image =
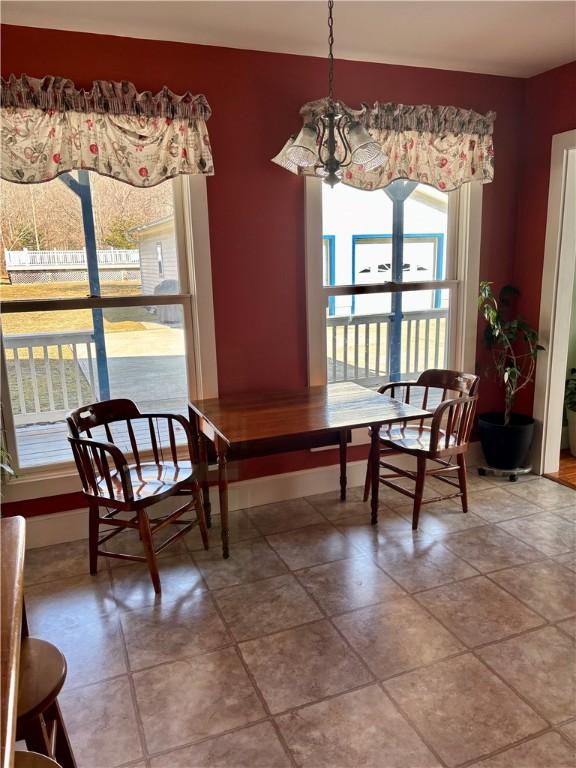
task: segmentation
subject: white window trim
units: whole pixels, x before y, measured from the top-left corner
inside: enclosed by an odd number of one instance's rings
[[[559,466],[567,359],[568,353],[572,296],[576,267],[576,216],[573,202],[576,198],[576,129],[552,136],[547,220],[541,290],[539,325],[539,338],[544,348],[537,356],[533,413],[535,421],[535,437],[532,449],[533,464],[537,473],[543,474],[557,471]]]
[[[449,198],[449,213],[450,229],[448,243],[451,253],[452,274],[447,274],[447,279],[458,280],[457,311],[450,313],[450,345],[448,353],[449,365],[458,370],[473,372],[475,368],[478,317],[477,300],[479,284],[482,207],[482,184],[477,181],[464,185]],[[308,380],[310,386],[326,384],[326,366],[325,297],[323,288],[322,215],[322,180],[314,177],[305,177],[305,207],[306,211],[305,234],[307,316],[308,348]]]
[[[185,339],[189,347],[186,357],[190,399],[218,396],[216,345],[212,285],[212,278],[206,181],[205,176],[182,176],[174,181],[175,218],[181,294],[190,294],[182,304],[184,321]],[[45,467],[18,468],[17,477],[7,479],[3,492],[3,502],[7,503],[70,493],[80,491],[80,484],[75,465],[72,460]],[[1,359],[2,412],[6,431],[7,447],[13,456],[17,455],[14,440],[14,427],[10,402],[6,365],[2,350]],[[55,309],[62,308],[63,302],[54,301],[52,305]]]

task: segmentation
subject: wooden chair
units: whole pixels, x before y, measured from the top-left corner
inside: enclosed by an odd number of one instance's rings
[[[76,768],[76,764],[58,703],[57,698],[65,681],[67,670],[66,660],[58,648],[46,641],[36,638],[24,637],[21,644],[16,737],[25,741],[28,749],[45,756],[44,764],[40,758],[30,758],[30,766],[46,764],[46,758],[58,761],[48,765],[59,765],[63,768]]]
[[[14,768],[62,768],[62,766],[53,760],[39,753],[27,751],[16,751],[14,754]]]
[[[467,450],[478,397],[479,376],[449,370],[433,369],[422,373],[417,381],[388,383],[379,388],[380,393],[432,411],[429,417],[416,422],[401,422],[382,429],[380,433],[380,445],[379,468],[391,472],[379,476],[380,483],[414,499],[412,529],[417,530],[421,505],[460,496],[464,514],[468,510],[465,454]],[[452,487],[452,492],[425,499],[423,497],[426,475],[435,477]],[[396,452],[416,456],[416,471],[407,470],[389,462],[386,457]],[[364,502],[368,499],[371,482],[372,457],[369,457],[364,492]],[[403,477],[415,481],[414,491],[402,487],[390,480]],[[431,461],[438,465],[427,469],[427,461]],[[457,479],[446,476],[457,472]]]
[[[184,416],[162,413],[142,413],[130,399],[117,399],[87,405],[71,412],[67,417],[70,434],[69,439],[85,495],[89,503],[89,540],[90,574],[96,574],[98,555],[142,562],[147,562],[155,592],[160,594],[161,588],[156,555],[198,524],[204,546],[208,550],[208,539],[204,514],[196,473],[192,460],[194,454],[190,424]],[[142,543],[145,556],[119,553],[101,549],[102,545],[126,529],[137,529]],[[172,496],[187,498],[175,511],[150,519],[148,508]],[[169,525],[180,526],[179,530],[154,549],[153,537]],[[177,446],[180,437],[184,439],[186,458],[179,457]],[[194,519],[181,519],[193,506],[197,512]],[[119,446],[133,455],[130,463]],[[100,525],[111,527],[100,537]],[[99,507],[109,510],[100,516]]]

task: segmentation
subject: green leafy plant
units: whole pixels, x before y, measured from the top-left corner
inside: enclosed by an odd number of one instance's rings
[[[576,412],[576,368],[572,368],[570,372],[570,376],[566,382],[564,403],[567,410],[574,411]]]
[[[0,446],[0,472],[2,476],[7,475],[14,476],[15,474],[14,470],[12,467],[12,460],[10,455],[4,446]]]
[[[492,352],[497,379],[501,382],[504,388],[505,405],[504,412],[504,424],[508,426],[516,394],[533,380],[535,369],[537,352],[544,349],[538,342],[538,332],[519,317],[513,317],[514,304],[519,294],[518,288],[509,285],[502,288],[497,299],[494,295],[491,282],[484,281],[480,282],[479,309],[487,323],[484,335],[486,345]]]

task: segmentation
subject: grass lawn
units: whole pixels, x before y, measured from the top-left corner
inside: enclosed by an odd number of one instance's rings
[[[55,311],[18,313],[3,312],[2,319],[3,332],[7,336],[18,334],[31,334],[43,332],[56,332],[92,330],[92,314],[90,310],[59,310]],[[5,285],[0,286],[0,296],[3,301],[23,299],[56,299],[86,296],[86,284],[78,282],[55,282],[53,283],[40,283]],[[144,330],[147,324],[155,322],[154,316],[143,307],[126,307],[124,308],[112,308],[104,310],[104,324],[106,333],[136,330]],[[123,281],[102,283],[104,296],[129,296],[140,295],[139,281]]]

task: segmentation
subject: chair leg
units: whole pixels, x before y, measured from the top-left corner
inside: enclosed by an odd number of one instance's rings
[[[371,468],[372,464],[371,455],[371,449],[368,456],[366,471],[365,483],[364,488],[363,498],[363,502],[367,502],[370,494],[371,484]]]
[[[47,725],[42,714],[35,717],[30,719],[23,723],[19,723],[16,737],[25,741],[28,750],[42,754],[51,758],[50,739],[47,728]]]
[[[195,484],[193,487],[193,494],[196,512],[203,544],[205,550],[209,549],[208,535],[205,514],[204,507],[200,490],[199,485]]]
[[[464,513],[468,512],[467,480],[467,471],[465,458],[464,454],[458,454],[457,457],[459,485],[462,494],[461,498],[463,511]]]
[[[148,515],[145,510],[140,510],[139,515],[139,530],[145,553],[151,578],[156,594],[161,594],[161,589],[160,580],[156,557],[153,549],[152,540]]]
[[[426,473],[426,456],[417,455],[417,473],[413,512],[412,530],[417,530],[418,526],[420,510],[422,503]]]
[[[95,504],[91,504],[89,508],[89,566],[91,575],[96,575],[98,570],[98,552],[99,524],[99,507]]]
[[[51,722],[56,729],[55,751],[53,757],[62,768],[77,768],[76,762],[73,753],[68,735],[57,700],[55,700],[45,712],[46,719]]]

